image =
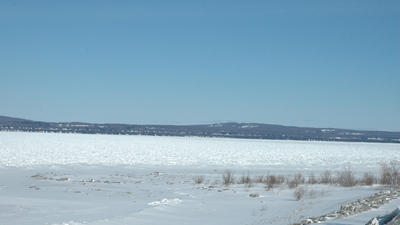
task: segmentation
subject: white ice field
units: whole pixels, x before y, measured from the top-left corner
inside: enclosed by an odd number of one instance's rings
[[[366,172],[378,173],[379,163],[394,160],[400,160],[400,144],[389,144],[295,141],[254,140],[187,137],[166,137],[66,134],[7,132],[0,132],[0,225],[49,225],[64,224],[77,225],[85,224],[96,225],[109,224],[113,225],[132,224],[166,224],[170,225],[191,224],[235,224],[239,225],[254,224],[289,224],[310,216],[318,216],[338,208],[342,202],[354,200],[381,190],[380,186],[347,188],[325,185],[314,185],[307,187],[311,194],[300,201],[295,200],[292,189],[281,186],[267,191],[261,183],[249,188],[239,183],[226,187],[221,184],[221,174],[228,168],[238,177],[248,173],[252,176],[271,174],[290,174],[301,172],[306,175],[313,173],[317,175],[324,170],[340,171],[344,166],[350,166],[359,174]],[[394,200],[390,205],[354,217],[328,222],[332,224],[364,224],[369,217],[389,211],[400,203]],[[194,177],[204,176],[205,180],[203,184],[194,184]],[[258,198],[248,197],[252,193],[260,194]]]
[[[300,171],[326,169],[336,169],[350,163],[357,170],[373,170],[379,167],[379,162],[400,159],[400,144],[355,143],[275,140],[229,139],[215,138],[181,137],[128,136],[114,135],[57,134],[49,133],[0,132],[0,167],[10,166],[17,167],[26,167],[42,165],[60,165],[83,164],[95,165],[168,166],[181,166],[191,168],[204,168],[208,169],[221,168],[244,169],[291,170]]]

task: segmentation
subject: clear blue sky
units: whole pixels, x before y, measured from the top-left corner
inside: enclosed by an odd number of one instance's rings
[[[16,1],[2,0],[0,4],[0,114],[37,120],[54,121],[116,122],[146,124],[190,124],[228,121],[255,122],[304,126],[389,130],[400,131],[400,1],[337,0],[279,1],[81,1]]]

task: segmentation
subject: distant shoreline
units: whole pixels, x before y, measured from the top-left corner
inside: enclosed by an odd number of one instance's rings
[[[311,141],[357,142],[390,143],[400,143],[400,132],[355,130],[349,129],[325,128],[302,127],[255,123],[238,123],[234,122],[209,124],[189,125],[146,125],[124,124],[106,124],[75,122],[42,122],[10,117],[0,116],[0,131],[44,132],[53,133],[71,133],[94,134],[127,135],[169,136],[186,137],[184,136],[205,137],[232,138],[251,139],[284,140]]]

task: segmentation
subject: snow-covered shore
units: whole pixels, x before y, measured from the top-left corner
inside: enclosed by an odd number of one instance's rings
[[[296,201],[293,194],[294,190],[283,186],[277,186],[271,190],[266,190],[263,184],[255,184],[251,187],[241,184],[235,184],[228,187],[221,184],[221,171],[210,171],[205,175],[205,183],[195,185],[194,178],[198,174],[163,170],[155,170],[120,167],[88,166],[75,166],[47,167],[26,169],[20,168],[4,168],[0,170],[0,209],[0,224],[18,224],[23,225],[42,224],[161,224],[290,224],[312,216],[318,216],[337,209],[346,201],[353,201],[380,191],[380,187],[359,187],[347,188],[325,185],[307,185],[308,194],[300,201]],[[255,199],[250,194],[258,194]]]

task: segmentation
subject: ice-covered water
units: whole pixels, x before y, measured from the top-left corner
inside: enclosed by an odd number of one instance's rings
[[[400,144],[362,143],[323,142],[311,141],[259,140],[187,137],[122,136],[110,135],[63,134],[47,133],[0,132],[0,167],[11,166],[20,167],[42,165],[67,164],[112,165],[140,165],[161,166],[208,167],[263,168],[271,169],[275,168],[312,169],[333,169],[348,164],[356,168],[374,168],[379,166],[379,162],[394,160],[400,160]]]

